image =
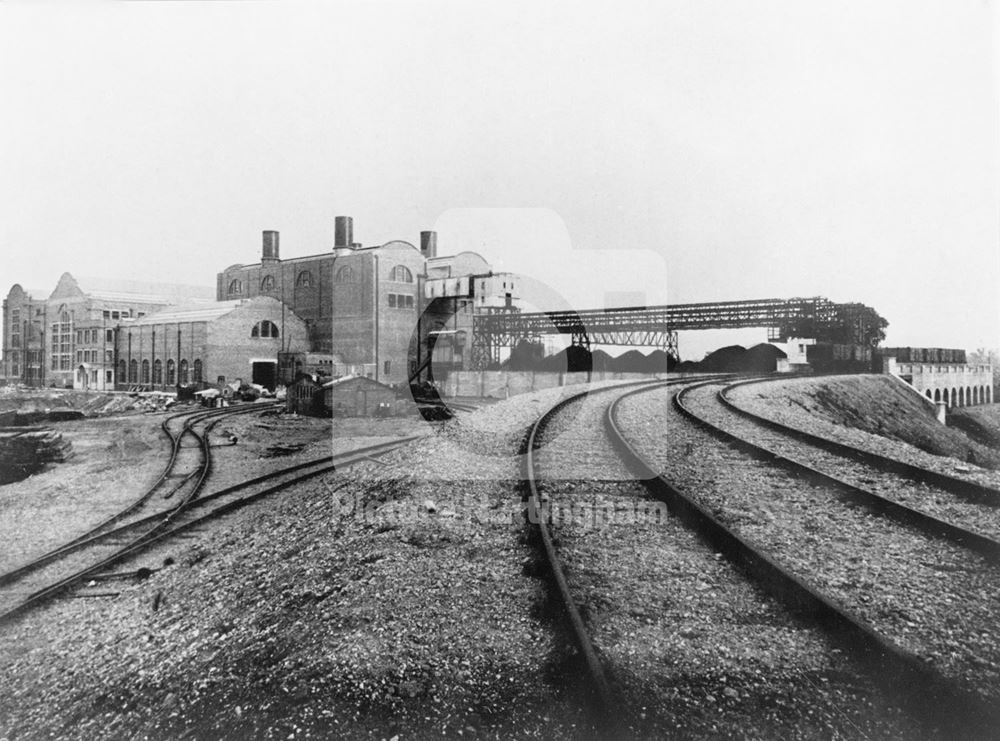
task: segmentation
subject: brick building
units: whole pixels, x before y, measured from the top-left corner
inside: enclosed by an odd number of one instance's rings
[[[117,330],[115,366],[119,388],[139,387],[148,390],[169,390],[178,385],[230,383],[238,379],[274,389],[277,378],[277,359],[280,351],[297,352],[307,350],[309,341],[305,322],[277,299],[269,296],[258,296],[250,299],[207,303],[190,307],[173,307],[142,318],[123,320]]]
[[[143,317],[177,302],[211,298],[211,289],[188,286],[94,279],[76,279],[69,273],[63,273],[51,294],[44,298],[38,291],[28,292],[15,283],[3,303],[3,377],[8,382],[19,382],[27,385],[109,389],[115,386],[115,345],[114,328],[123,320]]]
[[[399,239],[368,248],[354,241],[351,217],[336,217],[334,245],[329,252],[283,260],[280,256],[278,231],[264,231],[260,263],[230,266],[218,274],[215,291],[185,286],[76,279],[66,272],[46,299],[15,284],[5,300],[2,381],[97,390],[141,387],[166,389],[178,384],[236,378],[274,384],[271,368],[282,361],[287,383],[300,371],[322,371],[324,375],[358,375],[396,386],[406,383],[417,369],[428,365],[430,347],[434,347],[434,363],[443,369],[469,367],[468,341],[475,312],[513,306],[513,276],[493,273],[488,262],[473,251],[439,257],[436,232],[421,231],[420,247]],[[261,335],[250,337],[244,323],[258,310],[261,314]]]
[[[489,263],[476,253],[466,251],[450,256],[438,256],[436,232],[421,232],[420,248],[400,239],[367,248],[353,240],[353,220],[349,217],[336,217],[334,245],[330,252],[282,260],[280,256],[278,231],[264,231],[260,263],[230,266],[217,275],[216,298],[220,301],[264,295],[279,299],[306,323],[311,351],[331,355],[335,367],[368,376],[385,384],[405,384],[417,367],[429,332],[443,328],[448,317],[422,317],[432,298],[468,301],[468,312],[474,307],[476,287],[489,276],[491,291],[494,283]],[[438,294],[424,296],[424,285],[432,280]]]

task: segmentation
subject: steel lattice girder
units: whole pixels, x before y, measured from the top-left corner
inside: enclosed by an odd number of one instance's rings
[[[524,313],[506,311],[475,315],[474,330],[489,346],[512,346],[525,337],[557,334],[586,335],[593,344],[676,347],[676,338],[668,335],[682,330],[755,328],[783,328],[795,322],[809,320],[819,327],[827,327],[837,323],[839,309],[851,307],[868,308],[858,304],[836,304],[823,297],[776,299],[686,304],[594,310]]]

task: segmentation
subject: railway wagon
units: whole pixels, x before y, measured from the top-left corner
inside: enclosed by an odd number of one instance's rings
[[[933,363],[966,364],[966,351],[962,349],[936,348],[906,347],[886,347],[878,349],[878,355],[885,357],[891,356],[896,358],[897,362],[904,363]]]
[[[807,361],[815,370],[823,372],[835,372],[858,373],[868,372],[872,371],[873,355],[872,348],[866,345],[823,343],[807,346]]]

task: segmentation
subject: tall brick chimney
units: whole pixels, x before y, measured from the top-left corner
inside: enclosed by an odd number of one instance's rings
[[[352,217],[346,216],[335,216],[335,242],[334,249],[347,248],[352,248],[353,242],[353,221]]]
[[[262,263],[276,261],[280,260],[279,249],[279,231],[265,230],[263,233],[262,256]]]
[[[437,256],[437,235],[435,231],[421,231],[420,236],[421,234],[421,254],[426,258],[432,258]]]

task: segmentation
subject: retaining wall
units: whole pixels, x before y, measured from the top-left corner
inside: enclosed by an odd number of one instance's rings
[[[627,380],[662,379],[667,377],[666,373],[651,374],[624,372],[590,372],[570,373],[519,371],[456,371],[450,373],[441,385],[443,394],[450,397],[461,396],[503,398],[555,387],[610,380]]]

